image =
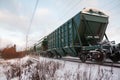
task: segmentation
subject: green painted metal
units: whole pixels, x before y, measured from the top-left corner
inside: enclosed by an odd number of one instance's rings
[[[99,42],[103,39],[106,29],[108,22],[108,16],[100,15],[93,15],[92,13],[90,14],[79,12],[78,14],[73,17],[65,23],[58,28],[53,32],[47,36],[48,44],[48,50],[56,54],[60,54],[60,55],[64,56],[68,54],[72,56],[78,56],[78,51],[85,49],[88,50],[99,48],[100,47],[95,47],[98,45],[98,41]],[[91,46],[92,44],[92,48]],[[56,52],[58,53],[55,53]]]
[[[89,51],[90,50],[101,49],[101,46],[99,45],[96,45],[92,46],[84,46],[83,45],[82,50],[86,50]]]

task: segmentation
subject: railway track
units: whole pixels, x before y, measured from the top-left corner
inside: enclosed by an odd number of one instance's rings
[[[104,66],[108,66],[113,67],[120,68],[120,62],[116,63],[115,63],[108,61],[103,62],[105,63],[100,63],[96,62],[86,61],[85,64],[91,64]],[[73,62],[82,63],[79,59],[67,58],[63,58],[58,60],[61,60]]]
[[[98,64],[98,62],[91,62],[91,61],[87,61],[84,64],[93,64],[93,65],[109,66],[110,67],[120,68],[120,62],[117,63],[114,63],[110,61],[106,61],[103,63],[102,64],[100,63],[100,64]],[[69,61],[70,62],[82,63],[79,59],[74,59],[74,58],[65,58],[65,57],[60,59],[56,59],[56,60]],[[35,57],[30,58],[32,59],[32,61],[39,62],[39,60]],[[53,58],[49,58],[49,59],[53,59]],[[46,57],[45,57],[46,58]],[[55,58],[54,59],[55,59]]]

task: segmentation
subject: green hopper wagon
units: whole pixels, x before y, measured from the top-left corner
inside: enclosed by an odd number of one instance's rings
[[[100,48],[100,45],[98,43],[102,41],[104,36],[107,38],[105,32],[107,27],[108,21],[108,16],[104,13],[96,9],[88,8],[89,9],[84,9],[76,15],[70,19],[54,31],[50,34],[47,37],[48,45],[48,49],[47,51],[53,55],[59,55],[60,57],[62,56],[71,55],[69,56],[80,57],[82,54],[82,57],[84,57],[83,55],[86,54],[86,50],[88,54],[88,51],[98,49]]]

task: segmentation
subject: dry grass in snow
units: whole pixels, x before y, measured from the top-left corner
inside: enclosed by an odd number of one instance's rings
[[[96,65],[80,63],[76,63],[64,61],[56,60],[45,58],[40,57],[39,62],[33,61],[32,61],[31,57],[28,56],[21,59],[15,59],[7,61],[4,61],[0,62],[1,63],[5,62],[4,63],[2,66],[3,71],[6,76],[6,79],[3,80],[120,80],[120,70],[119,68],[107,67]]]

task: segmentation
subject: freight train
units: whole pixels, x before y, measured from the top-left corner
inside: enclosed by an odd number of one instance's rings
[[[84,61],[89,60],[100,62],[104,62],[107,58],[112,60],[114,62],[118,62],[120,59],[120,44],[115,44],[115,42],[113,41],[109,41],[107,36],[105,32],[109,21],[109,16],[103,12],[99,10],[91,8],[85,8],[77,14],[59,27],[47,36],[39,41],[39,42],[35,44],[33,49],[40,54],[46,56],[53,58],[56,57],[56,58],[60,58],[64,56],[69,55],[75,57],[79,57],[82,62],[86,62]],[[102,39],[106,38],[105,39],[105,40]]]

